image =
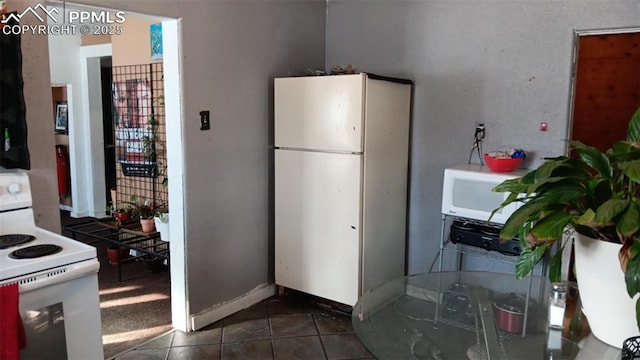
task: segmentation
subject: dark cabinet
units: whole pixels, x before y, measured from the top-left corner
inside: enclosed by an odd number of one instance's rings
[[[0,36],[0,166],[8,169],[15,168],[30,169],[30,159],[27,144],[27,136],[26,111],[23,93],[21,39],[19,34],[2,34]]]

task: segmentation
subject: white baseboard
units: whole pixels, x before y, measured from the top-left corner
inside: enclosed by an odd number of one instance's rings
[[[109,217],[104,210],[100,211],[95,211],[91,212],[89,216],[92,217],[100,219],[103,218]]]
[[[275,284],[263,284],[236,298],[199,314],[191,315],[191,329],[188,331],[195,331],[224,318],[232,314],[249,307],[265,299],[275,295]]]
[[[78,212],[74,212],[74,211],[72,208],[70,215],[73,218],[78,218],[90,216],[89,212],[88,211]]]

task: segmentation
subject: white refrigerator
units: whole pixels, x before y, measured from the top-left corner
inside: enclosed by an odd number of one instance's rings
[[[411,81],[361,73],[349,75],[282,78],[274,79],[275,211],[275,285],[300,291],[350,306],[354,305],[363,292],[388,280],[403,276],[405,271],[406,216],[411,92]]]

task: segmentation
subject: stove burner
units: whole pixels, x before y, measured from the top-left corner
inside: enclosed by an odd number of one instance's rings
[[[14,246],[20,245],[35,240],[35,237],[31,235],[17,234],[9,234],[5,235],[0,235],[0,249],[5,249]]]
[[[474,224],[470,222],[462,221],[457,221],[457,220],[453,222],[453,226],[458,229],[463,230],[473,230],[477,228],[477,225]]]
[[[480,230],[481,233],[492,236],[499,236],[501,229],[501,228],[492,227],[486,226],[482,226]]]
[[[13,259],[27,259],[36,258],[48,255],[54,254],[61,251],[63,249],[60,246],[51,244],[42,244],[38,245],[30,246],[18,249],[10,253],[9,257]]]

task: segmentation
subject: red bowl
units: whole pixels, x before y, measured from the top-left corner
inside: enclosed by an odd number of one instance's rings
[[[492,172],[511,172],[518,168],[518,166],[522,163],[523,159],[522,157],[516,158],[497,158],[493,157],[488,154],[484,154],[484,158],[485,162]]]

